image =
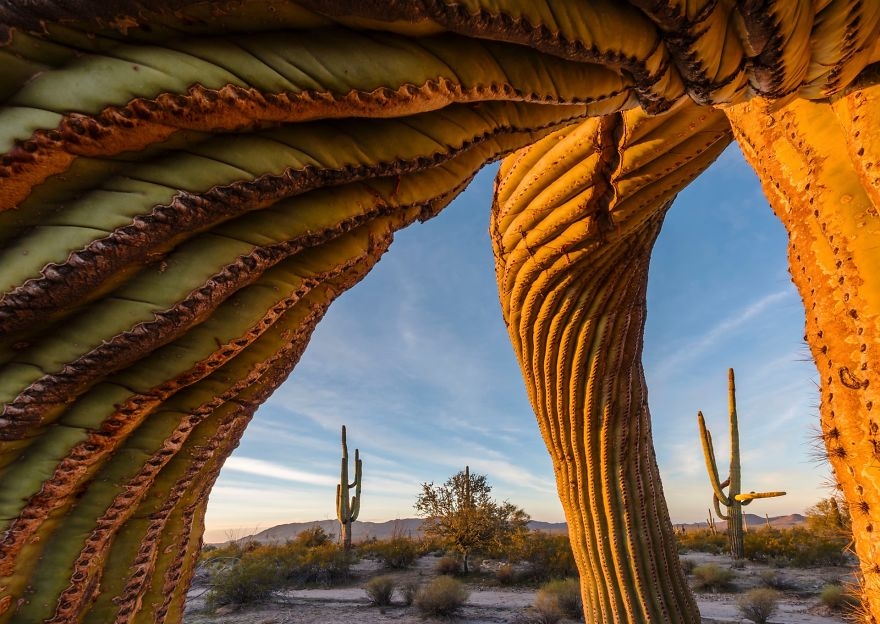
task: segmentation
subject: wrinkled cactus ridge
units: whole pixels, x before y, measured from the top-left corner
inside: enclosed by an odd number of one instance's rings
[[[586,616],[602,622],[699,622],[699,614],[680,570],[653,450],[641,355],[647,272],[652,246],[674,197],[736,138],[788,232],[791,273],[805,303],[807,340],[820,371],[822,434],[853,519],[867,621],[880,622],[880,470],[876,345],[880,344],[880,194],[876,175],[880,2],[781,0],[763,2],[431,0],[247,0],[209,3],[194,0],[0,1],[0,558],[0,623],[178,623],[199,550],[208,492],[257,407],[288,377],[331,301],[363,278],[391,245],[395,231],[441,212],[487,162],[502,160],[492,208],[491,230],[502,309],[543,437],[551,454],[581,576]]]

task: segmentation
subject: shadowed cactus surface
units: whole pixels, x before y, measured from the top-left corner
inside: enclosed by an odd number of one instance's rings
[[[674,543],[654,458],[641,362],[644,292],[651,247],[674,196],[736,136],[790,235],[791,270],[807,308],[807,337],[821,374],[823,436],[851,512],[869,622],[880,619],[880,482],[877,416],[880,276],[876,96],[880,6],[872,2],[549,2],[286,0],[110,2],[0,2],[0,468],[0,622],[178,622],[198,551],[208,492],[255,410],[289,374],[331,301],[362,278],[390,246],[395,231],[440,212],[484,164],[504,157],[491,225],[502,307],[544,439],[552,456],[580,570],[586,615],[603,622],[699,622],[699,615],[676,562]]]

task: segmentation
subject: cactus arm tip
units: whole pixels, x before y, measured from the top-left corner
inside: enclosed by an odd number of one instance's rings
[[[765,492],[761,493],[757,492],[751,492],[739,494],[735,496],[735,499],[745,505],[756,499],[776,497],[787,495],[785,491],[773,491],[771,492]]]
[[[711,434],[705,423],[701,410],[698,414],[698,421],[706,466],[710,481],[716,500],[722,503],[726,506],[729,506],[730,500],[723,492],[723,488],[730,484],[730,477],[723,482],[720,481]]]

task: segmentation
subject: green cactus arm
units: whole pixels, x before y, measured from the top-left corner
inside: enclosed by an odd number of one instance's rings
[[[710,432],[706,426],[704,418],[700,410],[698,413],[698,421],[705,461],[711,485],[712,485],[717,508],[717,502],[721,502],[726,506],[730,506],[730,499],[724,494],[723,490],[724,484],[729,484],[730,480],[729,478],[722,483],[719,477],[712,440]],[[720,510],[718,515],[721,516]]]
[[[336,488],[337,488],[336,506],[337,508],[337,517],[341,522],[345,521],[342,519],[346,516],[347,510],[346,508],[348,503],[347,497],[342,495],[342,489],[340,484],[337,484]]]
[[[741,468],[738,425],[738,420],[736,406],[734,369],[729,367],[728,374],[728,393],[729,415],[730,441],[730,465],[728,495],[728,500],[731,500],[741,492]]]
[[[729,515],[724,514],[721,510],[721,502],[717,497],[713,496],[713,503],[715,511],[717,516],[724,520],[728,520],[730,519]],[[730,506],[725,504],[725,508]]]

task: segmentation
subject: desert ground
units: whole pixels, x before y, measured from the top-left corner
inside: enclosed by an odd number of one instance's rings
[[[412,581],[426,582],[435,576],[436,557],[424,556],[411,569],[400,571],[383,570],[373,561],[365,560],[356,565],[352,582],[345,587],[296,589],[278,593],[271,602],[239,608],[223,607],[212,613],[205,609],[205,598],[209,588],[209,580],[206,574],[199,574],[190,591],[184,620],[185,624],[334,624],[341,622],[413,624],[425,622],[414,607],[406,607],[398,596],[390,607],[371,606],[362,586],[370,577],[381,574],[391,574],[401,583]],[[773,624],[842,624],[846,621],[841,615],[832,613],[820,603],[818,593],[824,585],[831,582],[852,582],[852,569],[844,567],[802,569],[788,568],[778,570],[778,576],[786,585],[777,613],[769,620]],[[535,597],[536,588],[499,587],[489,575],[483,579],[469,580],[470,598],[455,620],[464,624],[512,624],[524,622]],[[704,624],[744,624],[737,607],[737,598],[750,588],[762,586],[761,574],[769,566],[747,562],[743,568],[737,569],[733,592],[698,593],[697,597]],[[710,562],[727,568],[732,564],[728,556],[691,553],[682,556],[698,564]]]

